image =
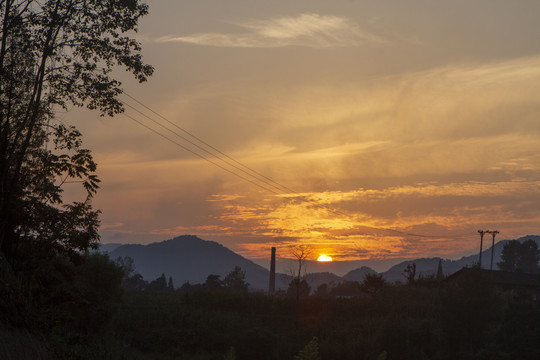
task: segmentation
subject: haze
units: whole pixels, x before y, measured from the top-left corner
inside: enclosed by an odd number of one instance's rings
[[[478,248],[478,229],[497,229],[502,240],[538,233],[540,192],[540,30],[538,1],[323,1],[153,1],[149,1],[150,15],[142,21],[137,37],[142,41],[144,59],[157,69],[150,82],[140,85],[121,73],[126,92],[163,116],[251,168],[295,191],[271,193],[219,168],[159,136],[122,115],[112,118],[100,118],[95,112],[76,111],[63,115],[65,121],[80,127],[97,160],[103,185],[93,204],[102,210],[101,242],[148,243],[188,233],[219,242],[241,254],[254,259],[268,257],[271,245],[283,249],[291,245],[308,243],[315,247],[317,256],[324,253],[336,260],[430,256],[453,257]],[[128,107],[125,113],[151,126],[149,121]],[[137,105],[125,96],[126,103]]]

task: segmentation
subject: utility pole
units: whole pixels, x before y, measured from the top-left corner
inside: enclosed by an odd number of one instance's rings
[[[276,263],[276,248],[272,246],[271,251],[271,264],[270,268],[269,287],[269,295],[273,295],[275,291],[275,277],[276,269],[275,271]]]
[[[493,231],[489,231],[489,230],[485,232],[492,234],[492,244],[491,259],[490,270],[492,270],[493,266],[493,264],[494,248],[495,236],[500,232],[497,230]]]
[[[479,267],[481,270],[482,266],[481,267],[482,260],[482,251],[483,239],[484,233],[488,233],[491,231],[487,230],[485,231],[483,230],[478,230],[478,233],[480,233],[481,240],[480,245],[479,262]]]

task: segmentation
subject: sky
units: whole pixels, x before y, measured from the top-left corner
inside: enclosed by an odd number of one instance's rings
[[[480,229],[498,230],[497,241],[540,233],[540,10],[540,1],[449,1],[259,0],[199,1],[150,0],[150,14],[141,21],[137,37],[143,45],[143,59],[156,68],[148,83],[139,84],[121,69],[117,73],[125,88],[126,113],[109,119],[91,111],[74,110],[60,116],[83,131],[86,146],[94,152],[102,185],[92,204],[102,210],[100,235],[104,243],[150,243],[189,233],[218,242],[251,259],[268,258],[271,246],[278,247],[278,256],[287,257],[291,246],[307,244],[318,254],[325,253],[338,260],[432,257],[454,258],[478,250]],[[177,136],[189,137],[188,132],[235,160],[234,167],[215,158]],[[240,163],[264,176],[257,181],[238,169]],[[167,125],[174,133],[153,123],[149,118]],[[75,190],[67,189],[68,196],[76,196]]]

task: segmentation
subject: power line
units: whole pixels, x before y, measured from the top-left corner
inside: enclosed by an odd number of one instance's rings
[[[276,185],[280,188],[280,192],[281,191],[285,190],[292,193],[296,193],[297,192],[277,182],[261,173],[242,163],[233,158],[195,135],[189,131],[181,127],[168,119],[147,106],[135,98],[128,94],[124,92],[124,96],[125,95],[143,107],[168,123],[202,144],[214,151],[218,154],[233,162],[251,173],[256,175],[256,177],[259,177]],[[208,153],[210,153],[205,149],[199,146],[194,144],[194,145]],[[228,162],[222,159],[221,157],[214,154],[215,156],[228,163]],[[185,140],[187,141],[193,144],[190,140]],[[244,170],[234,167],[244,172]],[[140,111],[136,110],[138,112],[142,114]],[[149,118],[146,114],[145,117]]]
[[[316,200],[312,200],[282,184],[264,175],[226,154],[193,134],[187,130],[179,126],[158,113],[132,96],[124,92],[123,94],[138,104],[195,140],[191,140],[171,129],[122,100],[123,104],[159,126],[175,135],[200,150],[252,178],[251,179],[241,175],[234,171],[218,163],[194,150],[187,147],[165,135],[155,129],[132,117],[124,112],[123,115],[168,141],[193,154],[202,159],[207,161],[225,171],[229,172],[237,177],[254,185],[275,195],[286,195],[291,194],[299,197],[301,201],[309,203],[318,208],[326,210],[334,214],[346,217],[350,217],[350,215],[326,205],[318,203]],[[447,236],[438,236],[412,233],[389,228],[379,228],[367,225],[361,226],[378,231],[387,231],[403,235],[410,236],[428,238],[444,238]],[[195,142],[205,145],[203,147]]]
[[[263,189],[267,191],[271,192],[275,194],[280,194],[259,184],[236,173],[231,170],[226,168],[202,155],[190,149],[162,134],[156,130],[137,120],[129,115],[123,113],[123,115],[127,117],[142,126],[174,144],[191,153],[197,156],[230,173]]]
[[[493,268],[493,262],[494,250],[495,236],[500,233],[498,230],[490,231],[489,230],[485,232],[492,234],[492,242],[491,255],[490,270],[494,269]]]
[[[160,123],[154,119],[143,113],[134,107],[124,102],[121,102],[126,106],[130,108],[148,119],[159,126],[168,131],[172,133],[181,139],[185,141],[199,149],[232,167],[241,172],[256,179],[256,180],[261,181],[261,180],[254,176],[250,173],[239,167],[234,164],[232,164],[228,161],[206,149],[197,144],[171,129]],[[280,187],[276,186],[269,182],[263,181],[266,184],[280,191],[284,191]],[[195,154],[195,151],[189,151],[191,152]],[[203,158],[207,161],[209,159]],[[240,163],[235,160],[239,165]],[[196,154],[198,156],[200,154]]]

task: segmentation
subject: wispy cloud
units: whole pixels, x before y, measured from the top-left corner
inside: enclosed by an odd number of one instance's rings
[[[166,36],[157,40],[161,42],[180,42],[201,45],[221,47],[262,48],[269,48],[289,46],[300,46],[316,48],[343,47],[358,46],[365,43],[383,42],[382,38],[363,30],[355,23],[344,17],[308,13],[293,17],[281,17],[235,24],[246,31],[239,33],[202,33],[183,36]]]
[[[126,225],[125,224],[121,222],[117,222],[113,223],[101,224],[100,229],[103,230],[112,230],[114,231],[116,229],[121,228]]]

